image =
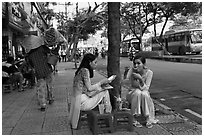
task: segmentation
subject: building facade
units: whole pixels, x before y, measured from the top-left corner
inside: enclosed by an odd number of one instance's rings
[[[15,58],[20,54],[24,54],[25,52],[24,48],[22,46],[22,41],[25,35],[29,35],[32,34],[37,35],[41,35],[41,30],[42,28],[46,29],[48,27],[46,23],[40,14],[40,11],[43,7],[43,3],[31,2],[2,2],[2,61],[7,60],[5,59],[9,56],[13,56]]]

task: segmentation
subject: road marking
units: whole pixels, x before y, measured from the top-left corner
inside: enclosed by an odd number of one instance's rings
[[[185,109],[185,111],[190,113],[202,119],[202,115],[199,114],[189,109]]]
[[[163,104],[159,103],[158,105],[163,108],[167,110],[171,110],[172,109],[167,106]]]

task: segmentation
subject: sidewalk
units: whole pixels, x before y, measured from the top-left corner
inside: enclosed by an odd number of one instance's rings
[[[74,63],[70,62],[62,63],[58,63],[58,72],[55,76],[54,85],[54,91],[55,101],[52,105],[48,105],[48,107],[45,112],[41,112],[38,108],[37,102],[36,93],[34,89],[28,89],[23,92],[14,91],[10,93],[2,93],[2,135],[92,135],[92,133],[87,126],[83,126],[80,130],[72,130],[68,122],[68,118],[69,114],[68,109],[68,105],[70,100],[69,95],[69,91],[72,90],[72,83],[75,71],[74,67]],[[103,133],[110,135],[202,135],[202,126],[198,125],[184,117],[179,114],[169,111],[168,107],[165,106],[156,101],[154,101],[157,112],[156,114],[156,118],[159,119],[159,123],[153,126],[153,128],[149,129],[145,127],[139,128],[135,127],[133,133],[125,130],[119,130],[113,133]],[[95,76],[91,81],[96,82],[105,77],[95,71]],[[123,92],[127,89],[123,88]]]

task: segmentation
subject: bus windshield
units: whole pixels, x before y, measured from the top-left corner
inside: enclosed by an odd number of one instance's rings
[[[191,34],[191,39],[193,43],[202,43],[202,31],[192,31]]]

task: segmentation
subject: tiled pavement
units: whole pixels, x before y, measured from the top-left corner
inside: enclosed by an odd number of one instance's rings
[[[83,126],[80,130],[72,130],[68,122],[69,111],[69,104],[68,106],[70,100],[69,95],[69,91],[72,90],[72,82],[75,70],[73,68],[75,64],[66,62],[67,63],[59,63],[58,67],[59,71],[55,76],[54,85],[55,93],[54,91],[55,101],[53,104],[48,106],[45,112],[41,112],[37,104],[36,94],[35,89],[28,89],[24,92],[20,92],[14,91],[10,93],[2,93],[2,135],[91,135],[92,133],[88,128],[87,124]],[[140,128],[136,128],[131,132],[124,130],[118,130],[112,133],[104,133],[102,134],[115,135],[202,135],[202,126],[198,125],[177,113],[169,111],[156,101],[154,101],[157,112],[155,117],[159,120],[158,124],[154,125],[153,128],[149,129],[145,127]],[[97,72],[95,72],[95,76],[92,81],[98,82],[103,76]]]

